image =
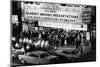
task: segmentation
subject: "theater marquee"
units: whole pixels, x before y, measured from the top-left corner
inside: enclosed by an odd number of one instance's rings
[[[79,9],[78,7],[78,11],[76,10],[75,12],[75,8],[71,8],[71,9],[66,6],[61,6],[60,4],[46,3],[38,3],[38,4],[34,2],[33,4],[28,3],[28,4],[22,2],[22,12],[23,10],[22,14],[23,13],[22,17],[24,18],[24,21],[32,21],[36,20],[38,21],[38,25],[41,26],[47,27],[60,28],[64,29],[77,30],[85,30],[86,32],[87,28],[87,25],[82,23],[83,22],[82,19],[82,7],[81,5]],[[70,11],[71,10],[73,11]]]
[[[27,20],[42,20],[47,21],[51,21],[55,22],[53,21],[62,22],[76,22],[74,23],[78,22],[81,23],[82,21],[81,17],[81,13],[77,12],[73,12],[61,10],[63,9],[62,6],[61,6],[58,4],[47,4],[41,3],[40,5],[32,4],[24,4],[24,19]]]

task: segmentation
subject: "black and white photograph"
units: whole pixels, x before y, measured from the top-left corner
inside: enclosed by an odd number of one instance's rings
[[[74,63],[91,62],[96,62],[96,5],[75,4],[67,3],[58,3],[48,2],[30,1],[23,1],[11,0],[11,4],[10,9],[11,7],[10,19],[11,17],[10,26],[10,41],[11,39],[10,48],[11,53],[10,55],[11,65],[12,67],[21,66],[30,66],[41,65],[60,64]]]

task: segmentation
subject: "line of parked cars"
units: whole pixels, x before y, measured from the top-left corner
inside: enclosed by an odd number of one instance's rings
[[[74,51],[69,52],[64,50],[59,52],[59,49],[58,52],[56,51],[55,52],[41,51],[41,50],[36,50],[36,51],[28,52],[28,53],[25,53],[23,51],[20,50],[17,50],[17,51],[13,52],[12,56],[13,58],[17,58],[19,62],[20,61],[21,64],[52,64],[52,63],[63,63],[63,62],[71,62],[72,59],[71,58],[79,58],[77,56],[74,55],[77,55],[78,52],[76,51],[75,52]],[[73,53],[74,52],[74,53]],[[69,58],[70,57],[70,58]]]

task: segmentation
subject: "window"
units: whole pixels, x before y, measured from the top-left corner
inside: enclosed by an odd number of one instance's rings
[[[47,54],[41,54],[40,58],[41,56],[41,58],[45,58],[49,56],[49,54],[45,53]]]
[[[39,56],[34,54],[30,54],[29,56],[34,57],[39,57]]]

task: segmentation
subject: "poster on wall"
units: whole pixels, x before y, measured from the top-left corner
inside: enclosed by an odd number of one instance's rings
[[[11,62],[11,67],[26,66],[28,66],[33,65],[31,66],[40,65],[59,64],[66,63],[64,64],[70,63],[83,62],[87,62],[96,61],[96,35],[93,34],[92,33],[91,31],[95,31],[97,30],[92,28],[96,28],[96,6],[92,5],[73,4],[63,3],[43,2],[27,1],[23,1],[11,0],[11,12],[12,10],[11,19],[11,23],[14,22],[19,21],[19,19],[21,19],[19,23],[20,24],[15,25],[15,27],[10,27],[14,29],[10,31],[12,32],[11,36],[11,58],[10,56]],[[16,33],[16,35],[12,35],[13,34],[14,34]],[[11,25],[14,26],[14,24]],[[19,32],[17,33],[15,32]],[[96,34],[96,32],[94,33]]]

